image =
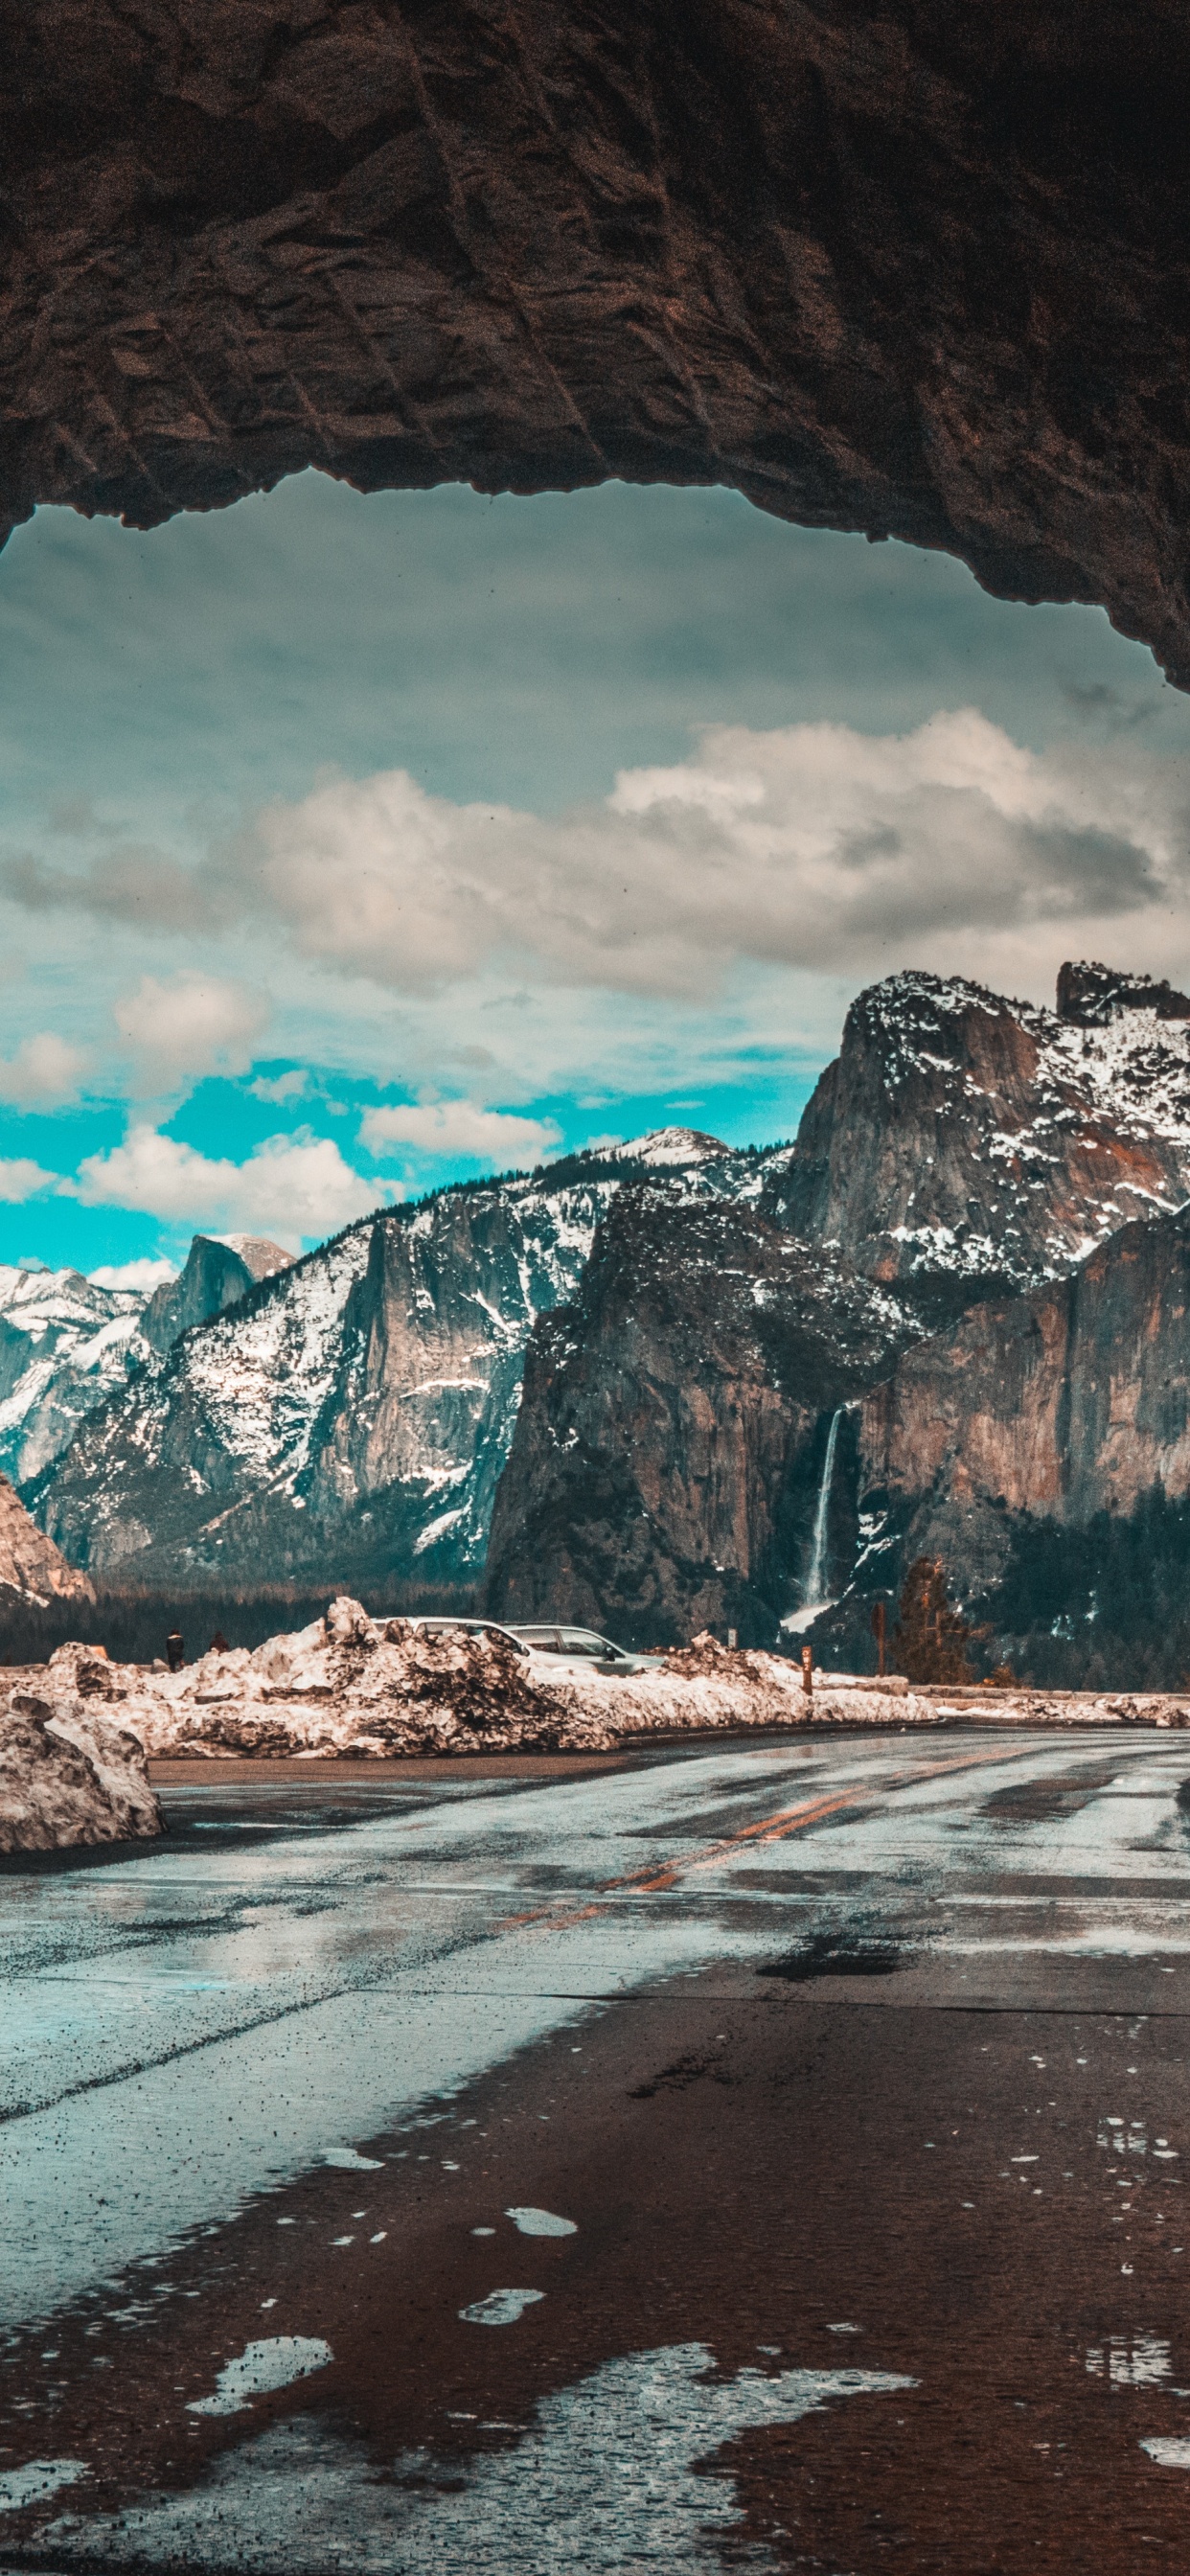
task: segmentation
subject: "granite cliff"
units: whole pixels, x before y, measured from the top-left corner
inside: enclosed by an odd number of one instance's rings
[[[1128,1517],[1156,1489],[1174,1498],[1188,1491],[1186,1201],[1190,1191],[1190,1000],[1146,979],[1073,964],[1063,970],[1056,1013],[1010,1002],[965,982],[901,974],[861,995],[848,1014],[841,1052],[809,1102],[794,1151],[765,1159],[750,1211],[657,1211],[643,1195],[621,1203],[601,1232],[578,1299],[538,1328],[528,1351],[523,1404],[494,1519],[487,1597],[492,1610],[538,1616],[555,1607],[648,1641],[695,1617],[763,1640],[843,1593],[896,1588],[908,1552],[940,1553],[965,1597],[994,1596],[1028,1527],[1044,1521],[1081,1529],[1105,1511]],[[845,1636],[849,1661],[867,1637],[864,1619],[818,1620],[817,1641]],[[769,1327],[779,1314],[788,1335],[780,1354]]]
[[[859,1269],[912,1289],[920,1307],[943,1319],[974,1298],[1058,1276],[1128,1219],[1171,1210],[1190,1194],[1190,1002],[1144,977],[1116,977],[1095,966],[1063,967],[1056,1012],[1010,1001],[965,981],[912,973],[896,975],[862,993],[848,1011],[839,1058],[825,1071],[802,1117],[795,1155],[769,1197],[785,1223],[811,1239],[836,1241]]]
[[[538,1324],[528,1348],[524,1398],[493,1521],[485,1598],[494,1615],[521,1620],[564,1614],[640,1643],[678,1643],[704,1626],[736,1627],[744,1644],[768,1640],[810,1579],[828,1442],[833,1466],[839,1442],[831,1426],[922,1329],[908,1305],[828,1251],[804,1244],[749,1205],[672,1206],[647,1189],[624,1193],[601,1228],[576,1301]]]

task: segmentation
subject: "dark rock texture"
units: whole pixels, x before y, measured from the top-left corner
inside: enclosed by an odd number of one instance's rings
[[[575,1302],[538,1322],[528,1347],[523,1405],[493,1518],[485,1600],[493,1615],[515,1620],[565,1615],[640,1644],[680,1642],[705,1625],[735,1626],[744,1644],[766,1642],[803,1596],[831,1419],[881,1376],[917,1328],[903,1305],[833,1256],[806,1246],[747,1206],[673,1207],[646,1190],[626,1193],[608,1213]],[[831,1535],[850,1564],[855,1527]]]
[[[1187,574],[1187,274],[1190,198],[1184,143],[1190,24],[1177,0],[1126,13],[1116,0],[958,9],[945,0],[504,0],[140,0],[4,0],[0,316],[0,512],[14,520],[50,500],[152,526],[178,509],[217,506],[312,463],[368,489],[458,479],[525,491],[627,478],[729,484],[788,519],[901,537],[962,556],[988,588],[1019,599],[1097,600],[1184,685],[1190,680]]]
[[[164,1354],[178,1335],[220,1314],[239,1301],[258,1281],[290,1265],[291,1255],[267,1239],[239,1236],[226,1241],[195,1235],[184,1268],[177,1279],[158,1288],[149,1300],[140,1321],[140,1334],[157,1353]]]

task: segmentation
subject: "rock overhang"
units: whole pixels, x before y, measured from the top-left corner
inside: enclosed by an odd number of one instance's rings
[[[992,591],[1023,600],[1092,601],[1190,685],[1184,308],[1189,184],[1180,135],[1190,24],[1170,0],[1137,18],[1110,1],[960,13],[945,0],[794,0],[782,9],[748,0],[607,0],[424,0],[384,13],[344,0],[162,0],[133,16],[110,0],[7,0],[0,322],[0,525],[53,501],[151,527],[179,510],[218,507],[313,464],[366,490],[463,480],[491,492],[574,488],[608,479],[729,484],[778,517],[951,551]]]

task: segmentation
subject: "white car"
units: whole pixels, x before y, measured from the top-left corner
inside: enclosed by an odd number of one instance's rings
[[[464,1631],[501,1637],[531,1663],[545,1668],[552,1677],[581,1677],[584,1672],[623,1677],[662,1667],[663,1657],[637,1655],[594,1632],[572,1627],[514,1625],[491,1619],[437,1615],[412,1617],[407,1625],[420,1632]]]
[[[508,1633],[531,1651],[534,1656],[547,1660],[552,1671],[569,1670],[579,1675],[594,1670],[602,1674],[623,1677],[661,1668],[664,1657],[640,1655],[615,1644],[598,1633],[575,1627],[524,1625],[509,1626]]]

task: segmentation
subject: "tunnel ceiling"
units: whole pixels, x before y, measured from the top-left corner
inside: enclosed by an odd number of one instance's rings
[[[779,517],[950,549],[993,591],[1024,599],[1098,601],[1188,686],[1188,196],[1184,129],[1190,26],[1181,0],[1132,7],[1034,0],[820,0],[370,0],[1,0],[0,211],[3,245],[1,517],[15,523],[44,500],[151,525],[184,508],[219,506],[311,464],[368,489],[455,480],[523,492],[627,479],[728,483]]]

